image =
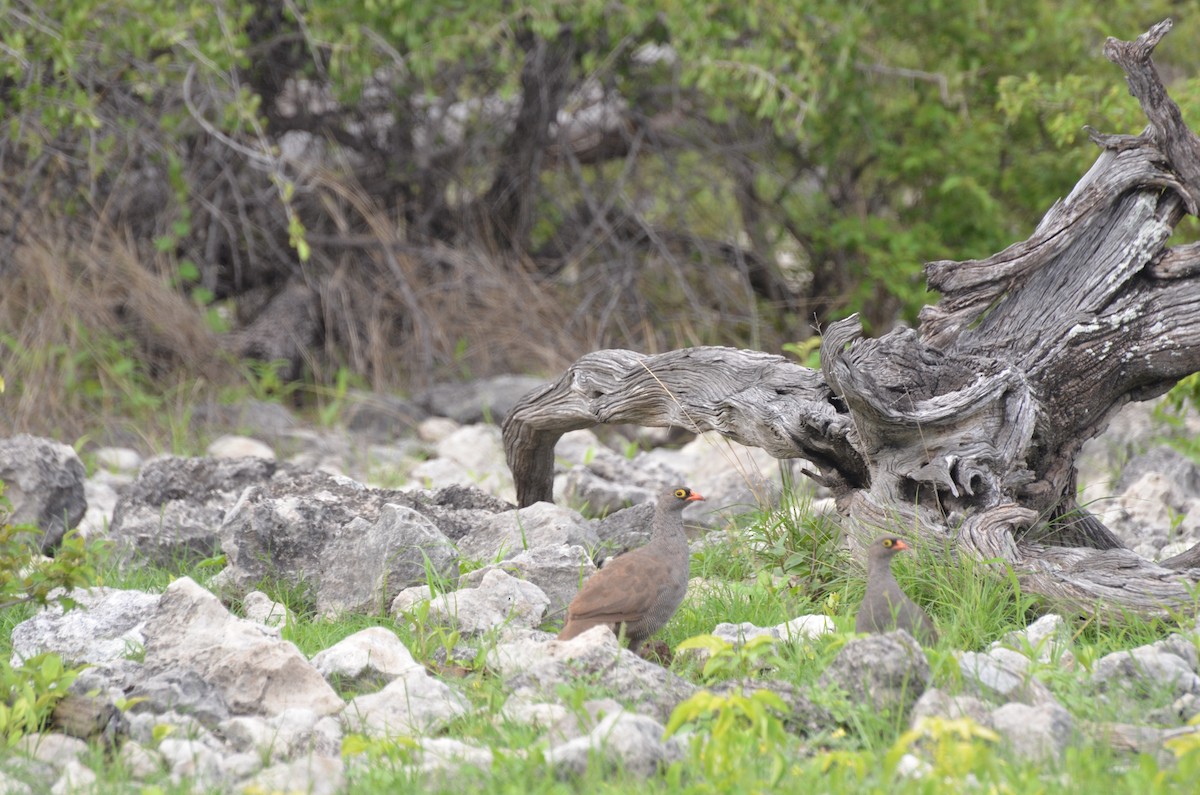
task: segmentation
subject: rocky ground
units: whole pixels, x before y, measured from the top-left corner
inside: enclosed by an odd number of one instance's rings
[[[650,495],[662,485],[690,484],[709,498],[685,513],[698,549],[735,514],[776,505],[794,464],[705,435],[673,447],[653,445],[668,434],[640,431],[641,451],[631,442],[606,443],[590,431],[572,432],[559,443],[555,501],[517,510],[496,421],[532,383],[510,377],[429,392],[413,402],[360,395],[338,431],[307,428],[279,405],[249,403],[208,418],[242,432],[213,440],[204,458],[144,457],[127,448],[87,451],[94,474],[65,445],[25,435],[0,440],[0,470],[18,521],[39,524],[48,549],[69,527],[114,540],[122,560],[182,568],[224,555],[224,569],[203,586],[184,576],[160,594],[97,588],[81,597],[82,611],[47,610],[18,626],[11,637],[15,659],[53,650],[72,663],[91,663],[73,689],[99,705],[83,736],[106,736],[136,776],[161,774],[227,790],[339,792],[355,757],[341,753],[346,735],[416,737],[411,765],[432,775],[451,775],[463,765],[490,766],[494,750],[445,735],[444,728],[473,709],[453,675],[422,666],[392,630],[372,626],[308,658],[281,636],[288,609],[254,588],[268,580],[304,584],[317,614],[385,613],[455,630],[466,654],[481,654],[508,694],[502,719],[538,728],[551,765],[566,774],[607,758],[646,775],[683,755],[682,739],[663,740],[663,725],[698,686],[625,650],[604,627],[562,643],[538,627],[557,624],[566,604],[599,560],[645,541]],[[997,732],[1015,753],[1033,758],[1059,758],[1073,737],[1098,733],[1149,745],[1200,711],[1197,636],[1181,634],[1077,668],[1067,621],[1050,614],[981,651],[955,653],[964,689],[953,695],[933,687],[927,658],[905,633],[850,639],[814,687],[919,717],[969,716]],[[1080,468],[1085,501],[1135,552],[1162,559],[1200,541],[1200,467],[1154,439],[1161,432],[1147,407],[1133,406],[1086,449]],[[1098,695],[1169,687],[1174,699],[1151,728],[1081,725],[1035,675],[1049,668],[1076,671]],[[84,740],[61,731],[28,738],[0,775],[0,792],[73,791],[91,780]],[[788,704],[787,726],[799,735],[827,729],[831,718],[810,692],[758,678],[744,687],[774,689]],[[712,631],[735,642],[765,633],[793,644],[836,630],[829,618],[813,614],[774,627],[722,624]],[[561,702],[559,686],[582,676],[603,676],[613,695],[573,711]],[[833,510],[815,491],[810,510]],[[916,776],[924,763],[914,755],[904,768]],[[430,580],[451,585],[434,595]]]

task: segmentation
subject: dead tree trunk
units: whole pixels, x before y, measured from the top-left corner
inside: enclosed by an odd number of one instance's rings
[[[851,546],[860,546],[885,527],[903,526],[926,541],[949,545],[958,553],[1009,564],[1027,590],[1065,608],[1098,613],[1195,609],[1200,548],[1155,566],[1133,554],[1075,501],[1075,459],[1084,442],[1100,433],[1122,404],[1157,396],[1200,367],[1200,245],[1166,247],[1173,229],[1186,213],[1196,214],[1200,189],[1200,140],[1187,128],[1151,62],[1151,52],[1172,25],[1167,19],[1131,43],[1108,39],[1104,54],[1123,70],[1150,123],[1141,136],[1091,136],[1103,151],[1069,196],[1050,209],[1031,237],[985,260],[929,263],[926,277],[943,299],[922,312],[919,330],[896,330],[879,339],[863,339],[857,317],[832,324],[825,332],[819,373],[769,354],[724,348],[693,348],[649,357],[623,350],[600,351],[580,358],[559,380],[525,397],[503,424],[506,449],[522,505],[551,498],[553,446],[563,432],[604,422],[712,430],[780,457],[812,461],[811,476],[834,491]]]

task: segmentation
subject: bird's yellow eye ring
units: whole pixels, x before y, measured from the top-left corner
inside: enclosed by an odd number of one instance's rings
[[[893,546],[893,540],[889,538],[883,540],[883,546],[889,548]]]
[[[681,499],[688,497],[688,490],[683,488],[675,489],[674,496]]]

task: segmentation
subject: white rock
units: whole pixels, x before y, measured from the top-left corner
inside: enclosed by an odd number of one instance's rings
[[[168,737],[160,742],[158,748],[170,771],[172,780],[197,782],[203,786],[215,784],[219,780],[220,767],[218,753],[199,740]]]
[[[1018,755],[1024,758],[1037,761],[1047,761],[1060,759],[1072,737],[1074,723],[1071,715],[1064,707],[1055,703],[1046,703],[1034,706],[1017,703],[1008,703],[992,711],[991,722],[995,729]]]
[[[145,641],[144,632],[146,622],[158,611],[160,596],[137,591],[100,587],[74,590],[71,595],[80,607],[65,613],[55,604],[15,627],[11,635],[14,662],[45,652],[56,652],[72,663],[102,663],[120,659],[133,652],[141,649]]]
[[[157,612],[146,624],[145,667],[150,672],[173,670],[193,671],[219,691],[234,714],[275,715],[290,707],[307,707],[322,715],[338,713],[346,706],[321,675],[292,643],[280,639],[275,631],[254,622],[234,617],[211,593],[184,576],[170,584],[162,596]]]
[[[309,795],[335,795],[344,791],[346,785],[344,764],[340,756],[312,756],[290,762],[277,764],[263,770],[252,778],[240,791],[279,793],[305,793]]]
[[[384,684],[424,669],[394,632],[384,627],[369,627],[353,634],[315,655],[312,659],[313,666],[327,679],[337,677],[355,687],[371,682]]]
[[[417,435],[419,439],[426,442],[437,443],[448,437],[461,427],[458,423],[451,419],[444,417],[431,417],[418,424]]]
[[[165,766],[165,760],[157,751],[151,750],[131,739],[122,744],[119,753],[122,763],[134,779],[143,779],[148,778],[162,771]]]
[[[120,447],[101,447],[94,452],[94,459],[98,467],[111,471],[127,473],[135,473],[143,465],[143,458],[138,452],[130,448]]]
[[[224,435],[215,440],[206,448],[206,454],[213,458],[221,458],[230,459],[251,457],[272,460],[276,460],[276,455],[273,449],[265,443],[248,437],[232,435]]]
[[[584,519],[577,511],[545,502],[539,502],[524,508],[499,513],[483,520],[480,526],[459,540],[458,547],[462,556],[488,563],[513,557],[529,549],[567,545],[578,545],[593,549],[599,542],[594,523]]]
[[[81,760],[88,752],[87,744],[82,740],[56,732],[26,734],[17,743],[14,749],[36,760],[49,763],[60,771],[67,762]]]
[[[423,776],[455,776],[467,765],[483,770],[490,770],[493,760],[493,754],[491,749],[465,743],[449,737],[421,738],[416,754],[416,767]]]
[[[500,430],[495,425],[465,425],[436,442],[437,457],[415,467],[411,474],[415,485],[423,485],[427,488],[438,488],[450,485],[473,485],[510,502],[515,502],[515,488],[506,462]]]
[[[251,591],[242,600],[242,608],[245,618],[268,627],[281,629],[287,626],[292,620],[290,612],[286,606],[273,600],[266,594],[260,591]]]
[[[63,767],[59,778],[50,790],[51,795],[74,795],[78,793],[89,791],[95,785],[97,778],[95,773],[76,759],[70,759]]]
[[[583,775],[593,760],[602,760],[612,766],[643,777],[652,775],[672,762],[683,758],[684,750],[678,740],[663,741],[664,727],[658,721],[644,715],[623,711],[605,716],[596,727],[586,735],[549,748],[545,754],[546,761],[562,773],[573,775]]]
[[[433,598],[430,603],[429,618],[454,626],[464,633],[478,633],[504,625],[532,628],[539,624],[549,603],[548,597],[536,585],[513,577],[498,568],[486,573],[478,587],[461,589]]]
[[[469,703],[445,683],[428,675],[423,671],[416,671],[394,681],[378,692],[359,696],[352,700],[342,714],[343,729],[349,732],[360,732],[375,736],[393,736],[399,734],[422,734],[435,732],[455,718],[468,713]]]

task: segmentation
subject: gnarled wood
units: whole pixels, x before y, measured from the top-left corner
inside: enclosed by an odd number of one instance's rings
[[[1105,55],[1122,68],[1150,123],[1140,136],[1091,136],[1104,150],[1070,194],[1051,208],[1030,237],[985,260],[930,262],[926,278],[943,298],[922,312],[918,330],[898,329],[879,339],[865,339],[856,317],[833,323],[824,334],[820,373],[767,354],[721,348],[697,348],[646,357],[627,351],[603,351],[583,357],[555,383],[526,397],[508,417],[503,432],[521,503],[550,498],[554,441],[565,431],[609,421],[713,430],[782,458],[803,457],[817,465],[816,478],[834,489],[851,546],[860,548],[885,527],[901,526],[964,554],[1012,568],[1026,589],[1066,609],[1097,612],[1195,610],[1200,549],[1155,565],[1135,556],[1076,502],[1074,460],[1086,440],[1098,435],[1124,403],[1157,396],[1200,367],[1200,247],[1167,248],[1172,231],[1186,213],[1196,213],[1200,194],[1200,140],[1187,128],[1153,66],[1150,53],[1171,26],[1167,20],[1132,42],[1107,41]]]
[[[580,358],[557,381],[527,395],[510,412],[502,425],[507,458],[514,475],[519,505],[552,500],[553,447],[563,433],[600,424],[630,423],[653,427],[677,426],[699,432],[714,430],[745,445],[760,447],[778,458],[806,458],[821,470],[815,477],[838,491],[866,484],[866,466],[850,436],[854,433],[849,415],[835,406],[834,395],[818,373],[775,355],[723,347],[701,347],[648,356],[625,350],[599,351]]]

